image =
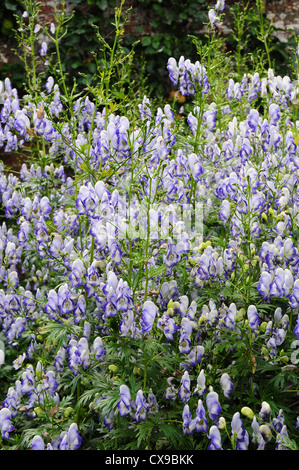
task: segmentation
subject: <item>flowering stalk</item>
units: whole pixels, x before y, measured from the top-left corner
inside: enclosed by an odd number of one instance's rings
[[[23,48],[23,56],[20,57],[24,64],[26,72],[28,88],[28,92],[33,94],[33,95],[37,100],[39,83],[36,70],[37,64],[35,46],[40,27],[36,22],[42,4],[33,0],[25,0],[24,2],[25,9],[24,13],[20,19],[18,19],[18,28],[17,32],[19,43]],[[28,53],[30,58],[28,62]]]
[[[270,54],[271,48],[269,44],[273,28],[271,22],[270,24],[266,26],[265,24],[264,13],[264,7],[265,3],[264,0],[256,0],[256,3],[259,21],[259,29],[260,27],[259,35],[257,36],[260,41],[264,44],[265,49],[267,58],[268,66],[271,70],[271,61]]]
[[[56,26],[53,22],[51,25],[49,36],[55,45],[55,49],[60,77],[59,82],[62,86],[65,98],[70,105],[69,109],[72,114],[73,107],[71,103],[72,103],[71,96],[67,87],[65,78],[66,78],[62,68],[62,62],[61,60],[59,43],[67,33],[67,28],[65,28],[65,24],[70,21],[71,17],[67,18],[66,17],[65,0],[62,0],[60,4],[60,11],[58,12],[56,3],[55,6],[55,18]]]

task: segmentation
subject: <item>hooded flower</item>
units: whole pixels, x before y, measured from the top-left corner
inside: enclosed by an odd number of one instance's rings
[[[140,323],[142,329],[142,333],[147,333],[152,329],[154,321],[158,311],[158,309],[155,304],[151,301],[146,301],[143,306],[142,315]]]
[[[222,450],[221,441],[221,435],[219,430],[217,426],[216,425],[212,425],[210,429],[208,434],[208,438],[212,440],[211,441],[208,447],[208,450]]]
[[[237,412],[233,415],[231,424],[232,430],[232,440],[237,443],[236,444],[236,449],[242,450],[246,450],[248,447],[249,441],[248,434],[244,427],[243,426],[243,422],[241,418],[240,419],[240,414],[241,413]]]
[[[137,392],[136,401],[135,399],[136,409],[135,418],[138,423],[139,420],[144,421],[146,420],[146,416],[148,412],[148,406],[147,406],[145,398],[144,398],[142,390],[140,390]]]
[[[189,426],[192,420],[192,415],[190,411],[189,406],[187,403],[184,407],[182,415],[183,423],[183,433],[184,437],[186,434],[191,434],[192,431],[190,431]]]
[[[224,396],[228,398],[233,389],[233,384],[228,374],[227,373],[223,373],[220,379],[220,384],[223,390]]]
[[[183,402],[188,402],[190,398],[191,394],[190,387],[190,379],[188,371],[185,371],[182,377],[181,382],[181,386],[178,392],[178,394]]]
[[[219,402],[218,395],[215,391],[212,390],[207,394],[206,399],[206,403],[208,411],[210,418],[214,421],[216,420],[220,413],[222,408]]]
[[[129,388],[125,385],[124,384],[120,386],[120,394],[119,392],[120,399],[118,403],[117,402],[117,406],[119,410],[120,416],[124,416],[128,414],[131,410],[131,397]]]
[[[41,450],[45,450],[45,444],[42,437],[36,434],[32,440],[31,447],[32,450],[36,450],[40,451]]]
[[[250,305],[247,310],[247,314],[249,322],[249,326],[254,332],[258,330],[258,325],[259,327],[260,321],[259,316],[256,308],[254,305]]]
[[[14,427],[11,422],[11,411],[7,408],[2,408],[0,411],[0,430],[2,434],[2,439],[9,439],[9,433],[13,431]]]
[[[59,445],[59,450],[76,450],[80,447],[82,440],[82,439],[79,434],[78,427],[76,423],[72,423],[69,428],[67,432],[65,432],[61,433],[61,441]]]
[[[207,433],[208,429],[208,425],[202,400],[200,399],[199,398],[198,403],[196,410],[196,417],[193,419],[189,425],[189,429],[192,431],[195,430],[198,432],[202,432]]]

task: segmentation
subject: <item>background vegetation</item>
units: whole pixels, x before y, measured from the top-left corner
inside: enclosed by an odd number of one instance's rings
[[[169,93],[167,72],[164,68],[169,56],[178,57],[182,55],[196,61],[198,51],[190,36],[197,35],[199,26],[208,22],[207,13],[208,2],[204,0],[132,0],[132,10],[142,7],[146,17],[151,18],[150,25],[139,25],[127,29],[122,39],[122,43],[125,53],[129,52],[134,44],[135,59],[134,64],[136,76],[144,75],[147,79],[149,96],[155,90],[154,96],[164,96]],[[96,70],[97,64],[93,52],[99,53],[98,49],[99,45],[97,36],[92,33],[92,26],[96,27],[107,43],[113,44],[114,32],[113,27],[115,0],[69,0],[68,4],[72,9],[72,14],[69,19],[67,31],[60,43],[63,71],[68,74],[68,79],[70,86],[74,76],[84,72],[84,77],[77,79],[82,84],[91,79]],[[259,27],[259,17],[256,7],[244,0],[243,1],[230,1],[225,15],[232,25],[232,32],[226,32],[224,48],[226,52],[234,53],[238,34],[242,35],[242,74],[246,69],[249,61],[260,61],[260,43],[257,37],[257,31]],[[22,15],[22,10],[19,0],[4,0],[0,6],[0,40],[13,38],[16,25],[15,15]],[[289,49],[295,46],[292,38],[288,43],[282,43],[276,39],[272,39],[272,57],[275,61],[272,65],[276,73],[284,75],[292,73],[289,61]],[[18,62],[13,61],[1,68],[1,79],[13,74],[15,85],[21,90],[24,73],[22,65]],[[206,43],[208,39],[204,33],[201,33],[201,42]],[[246,22],[241,25],[242,11],[246,17]]]

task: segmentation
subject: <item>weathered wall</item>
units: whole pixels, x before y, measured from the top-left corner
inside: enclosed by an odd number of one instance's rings
[[[278,29],[273,33],[277,36],[280,41],[286,42],[292,34],[290,30],[293,30],[296,35],[299,35],[299,0],[268,0],[267,5],[267,16],[271,22],[272,20],[273,26]]]

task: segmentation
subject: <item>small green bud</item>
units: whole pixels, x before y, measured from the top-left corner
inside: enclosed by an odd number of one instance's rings
[[[73,408],[69,406],[69,407],[66,408],[64,412],[64,416],[67,418],[72,414],[73,410]]]
[[[173,307],[173,299],[170,299],[167,306],[167,310],[170,309],[174,308]]]
[[[266,330],[267,326],[267,322],[263,322],[261,323],[259,328],[261,333],[264,333]]]
[[[242,320],[245,315],[246,312],[244,308],[242,308],[237,312],[236,319],[237,321]]]
[[[140,375],[140,371],[141,371],[139,367],[135,366],[134,366],[133,370],[133,374],[136,375]]]
[[[224,417],[220,417],[218,423],[218,428],[221,429],[225,429],[226,427],[226,421]]]
[[[203,242],[199,245],[198,250],[199,254],[200,253],[204,250],[205,246],[205,243]]]
[[[34,411],[38,417],[40,417],[44,414],[44,410],[40,407],[36,407],[35,406]]]
[[[196,261],[191,257],[188,258],[188,262],[191,266],[195,266],[196,265]]]
[[[246,406],[241,409],[241,413],[245,416],[251,419],[254,417],[254,413],[252,409]]]
[[[115,373],[118,369],[118,367],[117,366],[112,364],[113,365],[109,365],[108,368],[110,372]]]
[[[268,210],[268,212],[271,216],[275,216],[273,215],[275,214],[273,209],[271,206]]]
[[[286,363],[290,362],[289,361],[289,357],[285,355],[283,355],[282,357],[281,355],[281,360]]]
[[[207,319],[208,318],[204,315],[201,315],[198,321],[198,324],[199,326],[204,323]]]

